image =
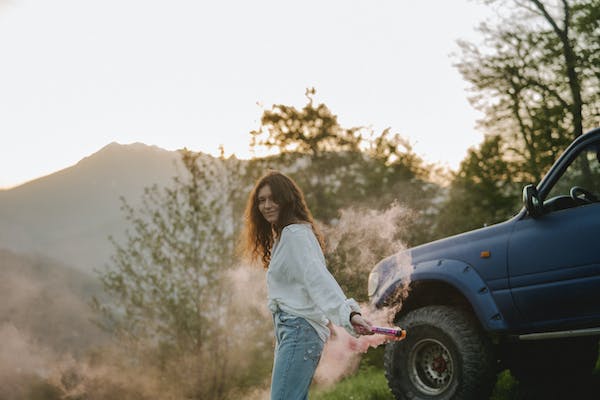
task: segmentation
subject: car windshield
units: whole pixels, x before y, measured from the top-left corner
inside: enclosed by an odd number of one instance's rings
[[[573,187],[579,187],[593,194],[597,197],[600,197],[600,170],[599,149],[598,144],[594,144],[587,147],[577,155],[550,191],[546,197],[548,199],[558,196],[569,196],[570,192]]]

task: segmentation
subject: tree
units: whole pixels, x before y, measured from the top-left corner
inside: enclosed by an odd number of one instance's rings
[[[472,103],[486,114],[480,124],[489,135],[501,135],[505,138],[503,151],[511,162],[517,163],[523,173],[519,178],[525,182],[537,182],[562,150],[576,137],[598,122],[598,73],[598,65],[592,62],[597,55],[597,30],[591,31],[587,23],[593,15],[597,15],[600,3],[562,0],[559,5],[549,6],[537,0],[518,1],[511,1],[513,12],[494,27],[484,24],[479,28],[485,38],[486,47],[481,49],[468,42],[461,42],[462,60],[456,65],[464,78],[470,83],[475,94],[471,99]]]
[[[304,190],[307,201],[316,218],[328,224],[337,222],[341,210],[351,206],[382,210],[397,201],[418,213],[423,212],[422,218],[414,218],[411,228],[406,230],[407,241],[413,244],[426,240],[429,234],[431,211],[431,203],[435,197],[437,186],[428,182],[428,168],[414,152],[408,141],[388,128],[379,133],[364,127],[345,128],[339,125],[336,115],[323,103],[315,104],[313,97],[315,90],[307,90],[307,104],[301,109],[283,105],[275,105],[263,113],[261,128],[252,132],[254,146],[260,145],[278,149],[280,154],[258,161],[257,165],[268,166],[288,172]]]
[[[278,154],[254,161],[248,169],[260,175],[268,168],[278,169],[290,175],[304,191],[309,207],[322,226],[329,244],[326,255],[328,267],[348,295],[360,299],[366,299],[366,279],[371,268],[382,258],[398,251],[402,243],[412,245],[426,241],[430,236],[438,186],[428,181],[428,168],[413,151],[409,142],[388,128],[379,133],[364,127],[345,128],[338,123],[337,116],[323,103],[316,104],[312,97],[316,93],[312,89],[306,93],[308,100],[302,109],[283,105],[275,105],[263,114],[261,128],[252,132],[254,146],[260,145],[279,150]]]
[[[228,240],[232,234],[221,221],[228,211],[220,182],[224,167],[199,154],[184,150],[181,157],[186,176],[174,178],[174,187],[167,188],[151,187],[145,189],[141,209],[134,209],[124,198],[122,209],[133,230],[127,232],[126,244],[121,244],[112,240],[116,250],[112,260],[112,267],[101,276],[103,285],[108,292],[116,296],[124,316],[118,327],[122,333],[138,338],[154,338],[187,350],[197,348],[210,333],[209,314],[223,274],[222,261],[230,251]]]
[[[487,3],[499,3],[510,12],[496,25],[482,24],[479,29],[485,38],[482,47],[461,40],[461,59],[457,66],[464,78],[470,83],[473,94],[470,99],[473,105],[485,114],[479,125],[487,136],[479,148],[471,150],[456,174],[436,227],[436,236],[455,233],[505,219],[518,209],[520,187],[527,183],[539,182],[547,170],[573,139],[598,123],[600,103],[599,92],[598,35],[600,24],[596,18],[600,13],[600,1],[559,1],[550,3],[536,0],[488,0]],[[462,219],[460,215],[468,215],[468,220]],[[583,166],[584,173],[590,169]]]
[[[124,198],[122,208],[131,227],[124,243],[113,242],[115,250],[111,266],[100,275],[103,286],[114,302],[107,304],[95,303],[95,307],[103,312],[109,323],[107,327],[145,359],[154,358],[152,362],[172,377],[173,384],[184,398],[205,398],[222,399],[235,384],[247,380],[258,370],[265,370],[257,365],[249,365],[247,370],[237,368],[236,362],[242,362],[236,350],[246,354],[239,340],[227,334],[231,321],[255,323],[252,307],[247,307],[244,314],[239,312],[232,289],[236,284],[229,277],[233,258],[234,236],[239,219],[235,206],[243,174],[242,162],[232,157],[217,159],[183,149],[180,156],[183,169],[170,187],[162,188],[155,186],[145,189],[140,208],[133,208]],[[264,357],[254,357],[249,364],[263,362]],[[264,334],[264,328],[256,331]]]
[[[584,100],[582,109],[583,113],[584,128],[600,126],[600,85],[600,1],[596,0],[590,0],[586,2],[579,2],[573,5],[573,22],[574,30],[577,32],[578,50],[576,54],[578,58],[583,66],[579,70],[583,84]]]
[[[321,103],[315,106],[313,102],[313,97],[316,93],[315,89],[306,89],[307,104],[299,110],[292,106],[274,105],[271,110],[265,110],[261,118],[261,127],[257,130],[251,132],[251,147],[264,146],[268,148],[276,148],[283,153],[291,152],[306,153],[316,157],[324,152],[339,151],[357,151],[360,140],[360,128],[342,129],[338,123],[337,118],[325,104]]]
[[[516,175],[512,164],[504,159],[502,150],[503,146],[501,136],[487,136],[482,144],[475,148],[470,149],[467,156],[462,162],[448,191],[448,198],[440,209],[436,222],[435,232],[437,237],[443,237],[503,221],[518,211],[520,186],[514,179]]]

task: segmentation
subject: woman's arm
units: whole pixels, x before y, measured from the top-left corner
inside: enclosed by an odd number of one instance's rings
[[[279,244],[285,246],[286,256],[286,263],[290,274],[296,279],[303,283],[310,297],[315,303],[334,324],[344,327],[348,332],[355,336],[359,334],[371,334],[370,323],[363,318],[358,303],[353,299],[347,299],[341,288],[324,264],[321,250],[315,237],[311,237],[312,232],[303,231],[286,232],[289,236]]]

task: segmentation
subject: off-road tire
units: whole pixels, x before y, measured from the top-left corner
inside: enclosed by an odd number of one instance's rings
[[[386,347],[384,358],[385,373],[390,389],[397,400],[479,400],[488,398],[496,381],[497,367],[492,344],[481,328],[477,320],[469,313],[461,309],[445,306],[427,306],[409,312],[398,320],[397,325],[407,330],[407,338],[402,341],[389,343]]]

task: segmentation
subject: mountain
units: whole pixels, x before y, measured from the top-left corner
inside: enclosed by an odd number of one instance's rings
[[[160,186],[168,185],[178,172],[179,153],[139,143],[127,145],[111,143],[73,166],[14,188],[0,191],[0,248],[26,254],[37,254],[50,257],[78,270],[91,273],[95,269],[104,266],[109,260],[114,248],[108,239],[109,234],[118,239],[123,237],[126,225],[121,209],[121,195],[134,206],[138,203],[144,188],[156,184]]]

